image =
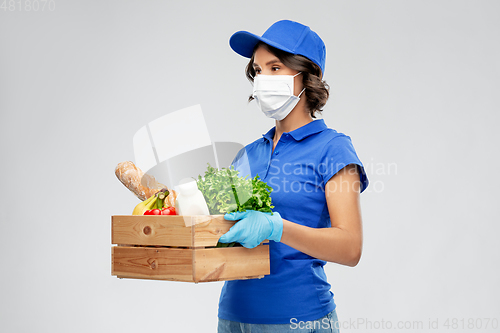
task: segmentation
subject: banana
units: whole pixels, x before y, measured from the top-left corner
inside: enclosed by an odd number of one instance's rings
[[[143,201],[136,206],[133,211],[132,215],[143,215],[147,210],[156,209],[154,208],[161,209],[164,207],[164,202],[165,198],[169,195],[169,192],[167,188],[164,188],[153,195],[149,198]]]
[[[158,198],[156,194],[138,204],[134,209],[132,215],[143,215],[146,210],[150,210],[151,209],[156,205],[157,201]]]

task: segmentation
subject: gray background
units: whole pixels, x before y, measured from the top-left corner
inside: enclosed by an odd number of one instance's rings
[[[254,104],[245,102],[252,88],[243,75],[247,60],[234,53],[227,44],[231,34],[240,29],[262,34],[274,21],[287,18],[307,24],[323,38],[328,50],[325,78],[331,86],[331,97],[323,115],[328,126],[350,135],[372,183],[361,196],[365,235],[363,258],[355,269],[328,263],[326,270],[346,332],[379,332],[383,320],[394,328],[400,320],[409,327],[398,331],[429,331],[427,322],[438,320],[440,331],[448,318],[459,320],[455,332],[479,330],[467,328],[469,318],[500,318],[498,192],[498,119],[500,78],[500,1],[200,1],[55,1],[55,10],[26,10],[26,0],[21,0],[13,10],[0,8],[0,146],[2,159],[0,185],[0,331],[5,332],[175,332],[215,332],[218,297],[222,283],[195,284],[157,281],[120,280],[110,275],[110,215],[129,214],[138,201],[114,176],[114,168],[120,161],[133,160],[132,136],[141,126],[167,113],[196,104],[202,105],[212,141],[252,142],[275,124],[264,117]],[[352,325],[360,320],[371,321],[378,330]],[[422,322],[422,330],[409,329],[413,322]]]

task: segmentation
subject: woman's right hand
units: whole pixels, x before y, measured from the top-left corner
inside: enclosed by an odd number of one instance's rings
[[[229,213],[225,214],[224,219],[234,221],[239,220],[229,231],[220,237],[219,242],[226,243],[237,242],[247,248],[253,248],[257,246],[266,239],[280,242],[283,230],[283,221],[279,213],[275,212],[271,213],[267,213],[251,210],[246,210],[248,211]]]

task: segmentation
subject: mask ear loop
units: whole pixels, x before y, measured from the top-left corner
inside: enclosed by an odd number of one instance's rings
[[[305,86],[302,91],[301,91],[297,97],[298,97],[299,99],[302,94],[306,89]]]
[[[305,90],[307,88],[304,87],[302,91],[301,91],[297,97],[300,98],[300,97]],[[298,72],[297,74],[293,75],[294,78],[303,72]]]

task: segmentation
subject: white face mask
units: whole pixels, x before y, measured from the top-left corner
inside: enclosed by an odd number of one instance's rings
[[[284,119],[292,110],[300,100],[300,96],[305,89],[305,87],[298,96],[294,96],[294,77],[300,74],[300,72],[295,75],[258,75],[254,77],[253,93],[252,97],[254,98],[262,111],[267,117],[279,120]]]

